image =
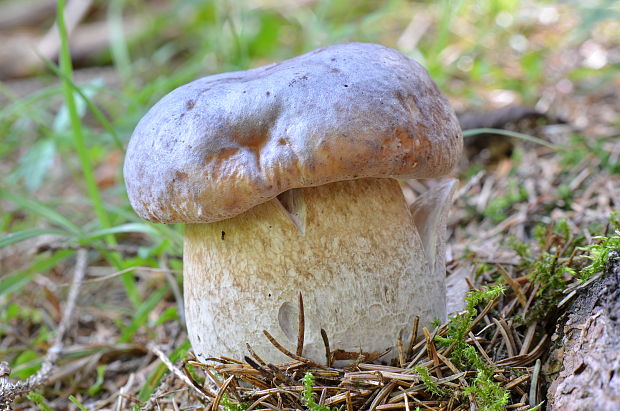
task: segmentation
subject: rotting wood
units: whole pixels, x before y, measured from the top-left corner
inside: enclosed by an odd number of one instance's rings
[[[617,355],[620,351],[620,319],[618,315],[620,311],[620,250],[610,251],[606,273],[580,292],[566,308],[556,327],[556,332],[552,338],[555,342],[555,347],[544,368],[545,376],[551,380],[546,394],[550,410],[616,410],[620,409],[620,359]]]

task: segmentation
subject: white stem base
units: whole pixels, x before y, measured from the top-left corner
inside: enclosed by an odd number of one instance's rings
[[[290,351],[295,352],[298,325],[297,296],[300,291],[304,298],[305,340],[303,356],[325,364],[325,349],[320,333],[321,327],[327,332],[331,348],[349,351],[382,351],[394,346],[400,333],[404,342],[409,340],[414,316],[421,317],[421,326],[429,326],[434,319],[444,320],[446,314],[444,275],[436,275],[434,261],[429,262],[399,185],[395,180],[366,178],[294,190],[293,197],[281,196],[282,204],[276,199],[260,205],[234,218],[209,224],[194,224],[186,226],[184,258],[184,280],[186,315],[189,337],[198,359],[219,356],[241,359],[248,354],[246,342],[266,361],[276,363],[290,360],[271,345],[261,330],[267,330]],[[396,357],[394,348],[383,360]]]

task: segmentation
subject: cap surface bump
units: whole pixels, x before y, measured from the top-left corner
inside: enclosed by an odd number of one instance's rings
[[[349,43],[324,48],[278,63],[245,71],[219,74],[203,78],[177,88],[159,101],[138,124],[128,145],[124,173],[131,204],[141,217],[156,222],[210,222],[232,217],[291,188],[314,186],[331,182],[366,177],[423,178],[437,177],[449,173],[461,156],[462,134],[454,113],[428,74],[418,63],[395,50],[374,44]]]

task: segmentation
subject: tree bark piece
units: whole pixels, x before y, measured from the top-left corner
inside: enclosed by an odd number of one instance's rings
[[[558,323],[554,337],[558,343],[546,365],[546,373],[552,380],[547,393],[548,410],[586,410],[613,411],[620,410],[620,249],[610,253],[606,275],[594,282],[572,301],[569,307]]]

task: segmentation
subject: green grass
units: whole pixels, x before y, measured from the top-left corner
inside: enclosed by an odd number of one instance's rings
[[[165,373],[168,371],[164,364],[160,364],[148,377],[148,379],[142,387],[137,396],[139,401],[146,402],[155,391]],[[169,359],[174,362],[176,362],[186,357],[190,346],[189,341],[186,341],[178,347],[169,355]]]
[[[86,191],[98,220],[100,227],[105,230],[113,227],[110,218],[103,204],[102,196],[97,185],[94,173],[93,163],[86,145],[83,125],[77,107],[72,81],[73,75],[72,62],[67,32],[64,20],[64,0],[59,0],[57,4],[57,22],[61,44],[59,63],[65,103],[67,108],[74,145],[75,152],[79,160]],[[140,306],[141,298],[131,274],[127,273],[121,276],[122,281],[130,301],[136,306]],[[103,252],[107,259],[120,271],[124,268],[120,257],[117,253],[109,252]],[[104,240],[108,246],[116,246],[117,242],[113,233],[107,233]]]
[[[483,134],[489,134],[502,135],[508,137],[519,139],[525,141],[531,142],[556,150],[562,150],[562,147],[552,144],[542,139],[526,134],[508,130],[489,128],[480,128],[476,129],[471,129],[462,131],[465,138],[472,136]]]
[[[75,396],[71,395],[70,394],[69,399],[80,411],[89,411]]]
[[[96,215],[102,228],[111,228],[111,223],[107,213],[104,208],[102,198],[96,183],[93,168],[93,163],[91,159],[85,143],[83,127],[78,111],[72,83],[73,73],[71,56],[67,32],[64,19],[64,0],[59,0],[57,4],[57,22],[61,43],[60,58],[60,73],[62,73],[62,79],[64,98],[69,117],[72,134],[74,141],[75,152],[78,156],[87,192]],[[108,245],[115,245],[117,240],[111,235],[107,239]]]
[[[32,401],[40,411],[52,411],[52,409],[46,402],[44,397],[40,394],[36,392],[30,392],[28,395],[28,399]]]

